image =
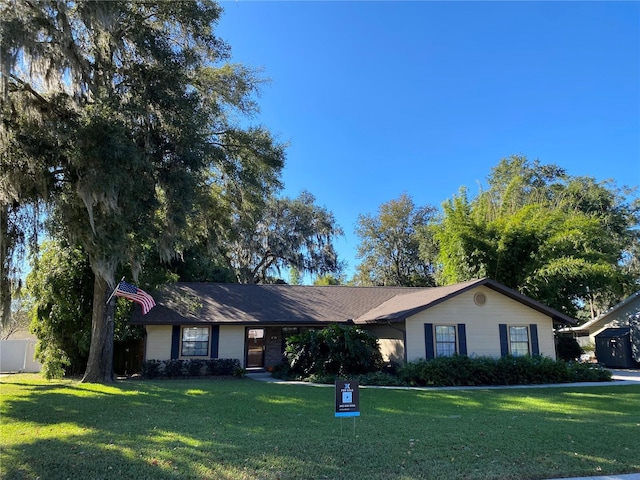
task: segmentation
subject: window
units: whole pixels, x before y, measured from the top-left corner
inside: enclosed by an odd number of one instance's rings
[[[509,335],[510,351],[511,355],[516,356],[523,356],[529,354],[529,332],[528,327],[524,326],[509,326]]]
[[[184,327],[182,333],[182,341],[181,356],[208,356],[209,352],[209,327]]]
[[[445,356],[451,356],[455,354],[467,355],[466,327],[464,323],[449,325],[435,325],[431,323],[424,323],[425,343],[425,358],[428,360],[438,357]]]
[[[456,352],[456,327],[452,325],[435,325],[435,353],[436,357],[447,356],[453,356]]]

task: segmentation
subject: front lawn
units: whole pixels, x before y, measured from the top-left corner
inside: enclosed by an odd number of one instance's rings
[[[423,391],[362,388],[360,403],[362,416],[354,420],[334,418],[334,388],[264,383],[247,379],[222,379],[123,381],[107,386],[69,381],[44,381],[37,375],[3,376],[0,385],[0,477],[4,479],[179,479],[446,479],[525,479],[640,472],[640,385],[529,389]]]

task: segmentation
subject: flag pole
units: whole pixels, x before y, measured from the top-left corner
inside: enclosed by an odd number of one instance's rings
[[[107,305],[113,297],[117,289],[120,282],[124,281],[125,277],[124,275],[119,283],[118,281],[118,283],[111,294],[106,302]]]

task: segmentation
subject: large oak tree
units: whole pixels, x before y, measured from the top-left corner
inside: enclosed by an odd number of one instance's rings
[[[11,212],[41,204],[49,206],[49,230],[72,244],[79,244],[88,255],[94,278],[91,346],[84,381],[108,381],[112,379],[113,302],[104,303],[115,284],[116,268],[127,264],[135,277],[149,254],[168,260],[181,251],[189,240],[184,234],[190,218],[215,182],[240,176],[246,184],[269,182],[282,167],[284,151],[263,127],[240,128],[233,119],[254,113],[257,107],[253,99],[260,80],[244,66],[228,64],[229,47],[213,34],[221,9],[211,1],[176,2],[134,2],[122,1],[84,2],[66,1],[36,2],[3,0],[0,16],[3,119],[0,134],[0,216],[2,231],[3,292],[10,276],[12,253],[24,238],[25,227],[12,221]]]
[[[283,269],[293,268],[302,274],[307,273],[316,275],[337,274],[341,272],[342,266],[334,246],[334,240],[343,233],[331,212],[323,207],[316,205],[314,195],[304,190],[297,198],[271,196],[262,206],[250,210],[238,209],[238,205],[232,207],[230,214],[226,216],[228,222],[218,226],[216,230],[219,237],[218,252],[235,276],[235,280],[240,283],[270,283],[275,273],[281,277]]]

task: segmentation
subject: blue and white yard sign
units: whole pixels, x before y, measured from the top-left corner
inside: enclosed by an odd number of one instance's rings
[[[359,401],[359,386],[357,380],[336,380],[335,385],[335,417],[353,417],[360,416]]]

